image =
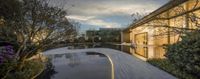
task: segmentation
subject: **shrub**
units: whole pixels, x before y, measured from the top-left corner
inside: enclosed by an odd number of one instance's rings
[[[6,78],[4,79],[35,79],[35,77],[37,77],[40,73],[41,75],[42,70],[43,72],[44,66],[44,65],[41,61],[37,60],[28,60],[30,61],[26,61],[24,67],[23,65],[23,69],[21,70],[14,70],[8,74]]]
[[[147,61],[149,62],[149,63],[167,72],[177,77],[177,78],[184,79],[198,79],[196,76],[189,74],[185,71],[182,70],[178,67],[172,63],[167,59],[151,59]]]
[[[16,62],[16,57],[14,53],[13,46],[9,45],[5,45],[7,46],[0,46],[0,71],[1,75],[0,73],[0,78],[4,78],[11,70],[13,70],[17,63]]]
[[[17,61],[17,56],[16,56],[14,51],[14,47],[10,45],[6,45],[4,46],[0,46],[0,79],[30,79],[34,78],[40,74],[39,72],[41,72],[44,67],[44,63],[42,61],[38,60],[27,60],[25,61],[23,66],[21,70],[17,69],[20,63],[21,62]]]
[[[59,73],[55,71],[55,67],[52,63],[50,58],[45,62],[46,64],[44,71],[40,74],[40,75],[35,78],[38,79],[51,79],[51,77],[55,75],[57,73]]]
[[[185,35],[181,37],[182,39],[182,40],[176,43],[169,45],[166,46],[166,57],[174,64],[182,70],[187,71],[187,72],[197,76],[200,77],[200,39],[199,41],[200,37],[200,31],[198,30],[196,31],[184,34]]]

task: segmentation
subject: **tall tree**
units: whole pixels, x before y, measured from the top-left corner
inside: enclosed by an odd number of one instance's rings
[[[20,57],[18,58],[23,61],[25,59],[33,55],[39,51],[42,50],[47,47],[59,42],[67,40],[70,36],[76,34],[78,28],[71,23],[70,23],[67,18],[64,17],[67,15],[67,12],[58,6],[56,6],[50,5],[50,0],[0,0],[0,18],[4,20],[3,24],[1,24],[0,29],[0,34],[1,38],[16,45],[17,47],[16,51],[16,55]]]

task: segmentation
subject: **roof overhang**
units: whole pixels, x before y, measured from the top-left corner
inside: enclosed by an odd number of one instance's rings
[[[169,2],[158,9],[154,11],[148,15],[144,17],[138,21],[132,24],[128,27],[123,30],[123,32],[130,31],[130,29],[132,29],[144,24],[157,18],[156,17],[156,16],[164,12],[166,12],[166,11],[171,9],[189,0],[173,0],[169,1]]]

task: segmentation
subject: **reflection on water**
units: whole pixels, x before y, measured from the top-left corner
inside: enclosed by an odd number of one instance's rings
[[[107,44],[102,44],[102,47],[107,48],[115,49],[121,51],[125,52],[126,53],[130,54],[130,46],[121,45],[117,45]]]
[[[65,58],[67,55],[69,57],[69,61],[71,61],[67,64],[71,67],[74,67],[79,65],[80,61],[80,59],[76,53],[72,54],[71,54],[67,53],[69,54],[65,54]]]
[[[100,57],[106,57],[104,54],[95,52],[86,52],[86,55],[98,55]]]
[[[72,57],[73,56],[69,53],[66,53],[65,56],[66,59],[68,59]]]
[[[37,79],[51,79],[51,77],[55,76],[53,75],[57,73],[54,68],[56,67],[50,62],[52,61],[48,61],[46,64],[46,69],[41,73],[43,74],[39,74],[41,75],[36,78]]]
[[[105,43],[98,43],[94,44],[79,44],[68,47],[71,49],[79,49],[92,48],[100,48],[98,47],[105,48],[109,48],[119,50],[127,53],[130,54],[130,46],[122,45],[116,45]]]
[[[129,54],[131,54],[130,51],[131,46],[130,48],[130,46],[126,46],[122,45],[120,50]]]
[[[46,65],[46,70],[36,79],[110,79],[111,77],[111,71],[110,73],[111,68],[110,63],[107,57],[103,54],[98,53],[94,52],[83,52],[81,53],[72,53],[58,54],[48,55],[49,59],[49,61]]]

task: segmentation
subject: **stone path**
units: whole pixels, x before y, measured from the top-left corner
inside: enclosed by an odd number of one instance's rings
[[[66,48],[61,48],[50,50],[43,53],[48,55],[58,53],[56,54],[68,53],[85,52],[98,52],[107,55],[112,59],[114,66],[114,75],[115,79],[177,79],[177,78],[171,75],[166,72],[155,67],[146,62],[139,59],[135,57],[122,52],[117,50],[105,48],[96,48],[84,49],[80,49],[70,50],[65,47]]]

